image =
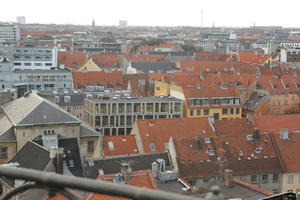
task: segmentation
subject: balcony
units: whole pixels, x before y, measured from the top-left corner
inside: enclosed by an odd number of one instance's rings
[[[66,197],[70,199],[75,200],[80,199],[65,189],[72,189],[84,191],[88,192],[92,192],[111,195],[114,196],[125,197],[130,198],[136,200],[202,200],[197,198],[160,191],[139,188],[122,184],[117,185],[113,183],[105,182],[97,180],[76,177],[38,171],[29,169],[0,166],[0,176],[2,177],[21,180],[25,180],[27,182],[3,194],[0,199],[3,200],[8,200],[17,195],[31,189],[43,189],[47,190],[52,194],[59,193]],[[0,191],[3,192],[3,185]]]

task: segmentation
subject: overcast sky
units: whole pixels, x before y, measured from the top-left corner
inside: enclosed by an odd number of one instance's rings
[[[0,7],[1,6],[0,21],[16,21],[16,16],[26,16],[26,23],[52,23],[63,24],[67,23],[74,24],[82,24],[86,25],[91,24],[93,17],[97,25],[118,25],[119,19],[128,20],[128,25],[173,26],[180,26],[184,25],[191,26],[201,26],[201,10],[203,10],[203,22],[204,26],[212,26],[214,21],[216,26],[237,26],[242,27],[253,26],[255,20],[257,26],[274,25],[288,27],[300,27],[299,13],[300,0],[204,0],[115,0],[27,0],[1,0]]]

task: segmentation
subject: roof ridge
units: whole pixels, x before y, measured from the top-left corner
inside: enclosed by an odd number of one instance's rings
[[[22,116],[22,118],[21,118],[16,122],[13,121],[10,116],[4,108],[4,107],[1,106],[3,111],[4,111],[5,115],[7,116],[9,120],[13,125],[14,126],[15,126],[20,122],[29,114],[35,109],[43,102],[40,96],[34,91],[33,91],[29,94],[30,96],[33,95],[37,96],[40,101],[37,105],[36,103],[36,106],[32,107],[32,108],[28,113],[27,111],[27,115]],[[20,98],[10,102],[4,105],[9,105],[13,103],[15,101],[21,101],[21,99],[28,98],[24,96]]]

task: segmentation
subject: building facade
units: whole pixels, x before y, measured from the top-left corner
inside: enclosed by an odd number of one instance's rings
[[[20,34],[18,26],[17,26],[13,24],[0,24],[0,43],[15,43],[19,41],[20,39]]]
[[[135,120],[149,119],[172,118],[179,118],[183,117],[182,107],[183,105],[182,101],[178,99],[170,97],[118,97],[114,97],[100,98],[85,99],[84,112],[84,120],[94,128],[98,131],[104,132],[104,135],[124,135],[130,133]]]
[[[17,85],[21,85],[25,84],[28,90],[49,91],[53,90],[66,89],[73,89],[73,82],[71,70],[67,69],[47,70],[13,70],[11,67],[8,71],[4,69],[5,66],[1,64],[0,68],[2,72],[0,74],[0,86],[2,89],[11,88],[15,87]]]

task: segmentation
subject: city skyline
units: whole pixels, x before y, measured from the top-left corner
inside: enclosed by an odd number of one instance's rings
[[[15,22],[17,16],[26,16],[26,23],[34,23],[49,24],[53,23],[58,24],[91,25],[94,18],[97,26],[105,26],[118,25],[119,20],[127,20],[129,26],[194,26],[198,27],[202,26],[201,11],[203,11],[203,27],[210,27],[214,25],[217,27],[247,27],[255,25],[258,26],[272,26],[295,27],[300,27],[297,21],[297,7],[300,3],[295,0],[290,0],[284,5],[274,3],[275,2],[253,0],[249,3],[234,0],[230,0],[225,2],[217,0],[207,2],[192,0],[183,1],[161,1],[155,0],[147,4],[136,0],[124,1],[116,0],[105,2],[100,2],[93,0],[87,0],[83,3],[78,1],[66,2],[55,0],[51,2],[46,10],[37,0],[20,1],[13,0],[11,1],[2,2],[2,6],[9,9],[3,9],[0,19],[1,22]],[[294,5],[287,8],[285,5]],[[19,13],[14,15],[11,13]],[[31,7],[26,6],[31,4]]]

